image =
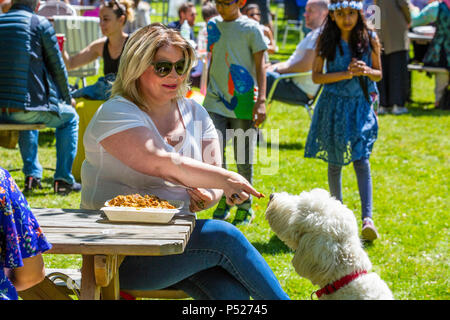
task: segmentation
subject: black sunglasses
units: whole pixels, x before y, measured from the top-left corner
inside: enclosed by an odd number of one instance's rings
[[[151,63],[157,75],[161,77],[164,77],[170,74],[174,67],[176,72],[179,76],[184,75],[187,71],[187,64],[184,58],[180,60],[174,63],[167,61],[163,61],[155,62]]]
[[[113,8],[115,4],[116,5],[118,9],[116,10],[119,17],[123,15],[125,15],[124,12],[124,11],[120,3],[116,0],[107,0],[109,1],[105,1],[105,6],[109,8]]]

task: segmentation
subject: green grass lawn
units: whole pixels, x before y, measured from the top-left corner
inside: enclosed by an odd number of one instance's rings
[[[400,116],[386,115],[379,118],[379,137],[374,147],[371,160],[374,196],[374,219],[379,230],[381,238],[365,248],[373,264],[373,269],[385,280],[397,299],[450,299],[449,242],[449,160],[450,112],[434,110],[434,80],[419,73],[413,73],[413,102],[407,106],[411,113]],[[297,193],[317,187],[327,189],[326,163],[320,160],[306,159],[302,156],[310,121],[304,108],[290,106],[275,102],[265,125],[268,147],[277,142],[279,153],[273,152],[273,160],[268,163],[256,163],[255,170],[254,187],[268,196],[272,192],[286,191],[292,193]],[[257,217],[251,225],[240,228],[249,240],[261,253],[275,273],[282,286],[292,299],[309,299],[312,292],[318,289],[307,280],[299,277],[290,263],[294,254],[273,234],[263,216],[268,201],[267,197],[253,202]],[[66,197],[53,195],[51,186],[53,171],[44,170],[44,189],[35,192],[27,198],[32,207],[79,208],[80,194],[72,194]],[[346,166],[343,171],[343,185],[344,203],[355,213],[360,223],[360,201],[353,166]],[[40,138],[39,159],[44,167],[55,167],[55,149],[53,131],[49,129],[42,132]],[[81,257],[76,255],[43,255],[48,268],[77,268],[81,266]],[[21,168],[22,162],[18,150],[0,149],[0,165],[6,169]],[[296,35],[292,33],[285,48],[271,58],[283,60],[296,48]],[[24,178],[20,170],[12,173],[19,186],[23,186]],[[199,218],[211,218],[211,210],[199,213]],[[279,33],[278,42],[281,48],[282,33]],[[269,167],[276,171],[267,175]],[[278,132],[278,142],[272,134]],[[265,151],[263,144],[257,152]]]

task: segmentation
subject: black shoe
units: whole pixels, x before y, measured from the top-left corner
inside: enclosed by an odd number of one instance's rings
[[[54,193],[56,193],[62,195],[66,195],[73,191],[76,192],[80,192],[81,190],[81,184],[76,182],[75,182],[72,184],[70,184],[64,181],[60,180],[55,180],[54,183]]]
[[[24,192],[30,192],[34,189],[43,189],[42,185],[41,184],[41,180],[42,179],[31,176],[26,176],[25,181]]]

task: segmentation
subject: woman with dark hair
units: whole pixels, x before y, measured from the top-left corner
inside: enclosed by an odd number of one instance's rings
[[[134,17],[133,6],[133,2],[128,0],[114,0],[110,1],[105,1],[100,8],[100,26],[102,33],[105,37],[99,39],[94,41],[76,55],[70,57],[65,49],[63,55],[64,61],[68,70],[76,69],[93,61],[99,57],[103,57],[104,63],[104,75],[113,74],[117,73],[120,58],[125,44],[128,38],[128,34],[124,30],[125,24],[129,21],[133,21]]]
[[[342,186],[341,171],[343,166],[353,162],[357,178],[361,200],[363,225],[362,230],[362,237],[366,240],[373,241],[379,236],[372,219],[372,186],[370,173],[369,158],[373,145],[377,138],[378,126],[373,106],[377,102],[378,92],[375,82],[381,80],[380,46],[375,33],[369,29],[364,18],[362,1],[358,0],[349,1],[333,0],[329,6],[329,14],[319,39],[312,71],[312,78],[315,83],[324,84],[323,91],[316,105],[305,148],[305,157],[322,159],[328,163],[328,179],[330,192],[334,197],[342,202]],[[326,72],[322,71],[326,60]]]

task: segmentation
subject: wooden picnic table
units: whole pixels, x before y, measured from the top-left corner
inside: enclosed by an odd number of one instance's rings
[[[80,299],[92,300],[97,299],[119,299],[119,277],[118,273],[119,267],[125,256],[139,255],[148,256],[179,254],[183,252],[195,225],[195,217],[191,215],[177,215],[167,224],[136,224],[113,222],[108,221],[101,211],[77,209],[39,209],[33,208],[32,211],[48,241],[52,244],[52,249],[44,254],[82,254],[81,283],[81,292]]]

